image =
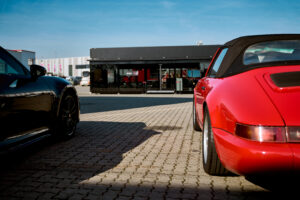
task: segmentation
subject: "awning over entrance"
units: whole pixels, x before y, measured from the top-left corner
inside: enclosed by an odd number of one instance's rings
[[[118,64],[141,63],[147,63],[173,62],[183,62],[197,60],[210,60],[213,56],[217,49],[221,45],[201,45],[199,46],[174,46],[152,47],[137,47],[115,48],[94,48],[90,49],[91,62],[104,63]]]

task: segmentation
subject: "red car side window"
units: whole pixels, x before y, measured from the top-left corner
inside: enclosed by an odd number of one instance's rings
[[[228,49],[229,48],[224,48],[224,50],[223,48],[214,62],[212,67],[211,67],[209,72],[208,73],[207,77],[211,77],[212,78],[216,77],[216,75],[223,60],[223,59],[225,56]]]

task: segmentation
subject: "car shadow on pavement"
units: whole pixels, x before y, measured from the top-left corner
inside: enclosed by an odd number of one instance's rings
[[[80,97],[81,114],[100,112],[129,109],[145,107],[174,104],[184,103],[188,102],[192,102],[192,95],[190,98],[182,97],[147,97],[137,97],[139,96],[131,97],[125,97],[119,96],[115,95],[117,96],[112,96],[106,97],[108,96],[96,97],[93,96],[89,97]]]
[[[90,121],[79,122],[75,137],[65,141],[49,138],[32,145],[28,147],[6,155],[1,158],[0,187],[0,196],[4,189],[13,188],[15,183],[19,186],[21,181],[27,178],[31,182],[35,182],[32,178],[39,182],[52,183],[60,178],[55,176],[62,171],[67,171],[65,177],[60,177],[70,180],[70,178],[77,182],[84,180],[90,176],[101,173],[113,168],[123,160],[123,154],[129,152],[145,142],[152,136],[159,134],[159,132],[147,129],[145,123],[139,122],[112,122]],[[53,171],[56,175],[49,176]],[[24,187],[28,187],[25,183]]]
[[[13,163],[16,167],[35,169],[54,169],[59,168],[79,170],[82,169],[86,169],[97,172],[102,172],[114,167],[122,161],[122,154],[130,151],[144,142],[149,138],[160,133],[148,128],[147,129],[145,124],[141,122],[110,122],[88,121],[82,121],[78,126],[75,137],[74,137],[69,140],[63,140],[55,138],[49,138],[32,145],[24,149],[19,150],[3,157],[5,161],[1,168],[11,168]]]
[[[299,184],[300,174],[296,174],[291,172],[277,172],[271,173],[260,175],[247,176],[246,179],[254,184],[273,192],[278,193],[283,193],[293,195],[296,193],[298,194],[299,192]]]

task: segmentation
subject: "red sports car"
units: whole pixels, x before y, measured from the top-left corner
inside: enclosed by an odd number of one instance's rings
[[[200,131],[202,128],[202,150],[204,171],[212,175],[225,175],[230,171],[242,175],[251,175],[269,172],[300,172],[300,34],[281,34],[279,35],[262,35],[241,37],[228,42],[218,49],[206,73],[205,77],[199,80],[194,90],[193,119],[194,129]]]

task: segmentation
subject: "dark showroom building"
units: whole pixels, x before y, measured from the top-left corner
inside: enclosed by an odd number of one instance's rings
[[[91,92],[96,93],[175,93],[191,93],[193,90],[193,82],[203,76],[203,72],[208,66],[219,45],[201,45],[197,46],[174,46],[152,47],[140,47],[118,48],[94,48],[90,49],[90,68]]]

